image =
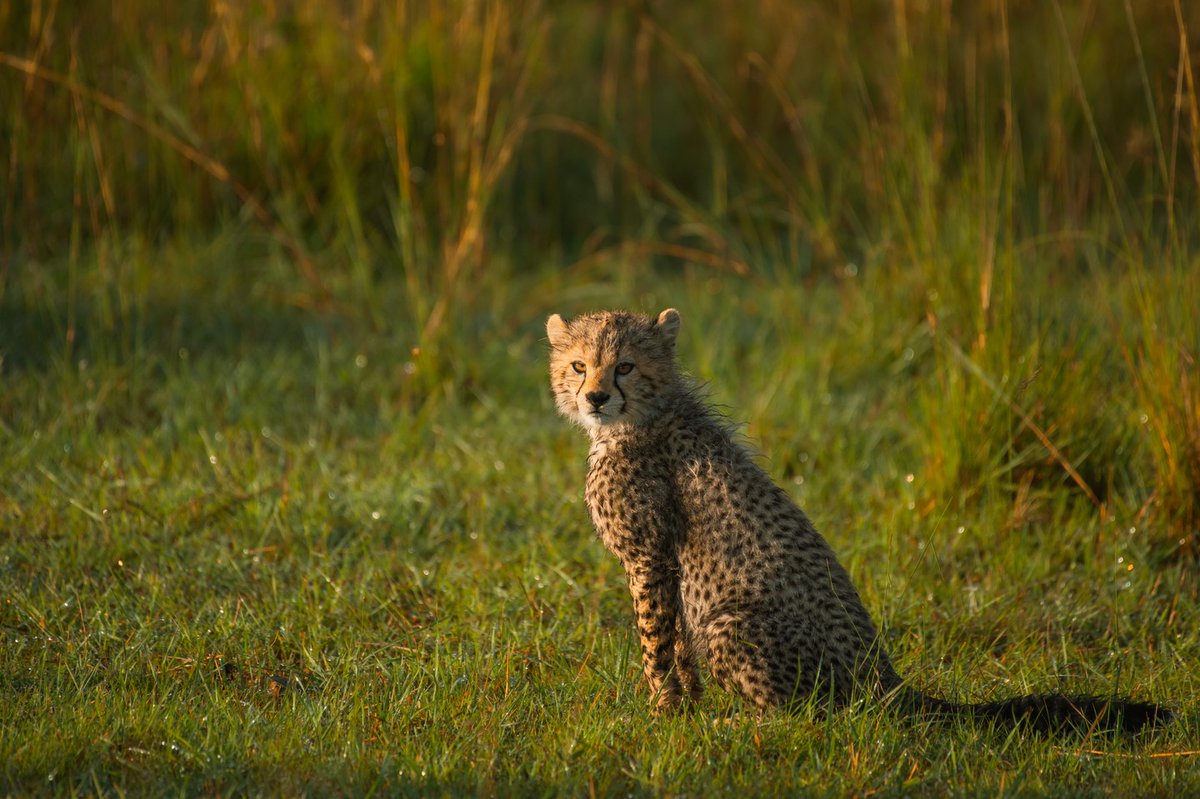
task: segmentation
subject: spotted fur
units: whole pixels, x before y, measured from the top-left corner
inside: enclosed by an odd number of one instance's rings
[[[878,632],[842,565],[803,512],[732,437],[726,423],[706,406],[677,366],[674,350],[681,317],[669,308],[655,318],[623,312],[592,312],[567,322],[555,314],[548,319],[551,383],[558,410],[586,430],[591,440],[586,487],[587,506],[602,543],[623,563],[634,605],[644,671],[658,709],[674,708],[702,693],[697,663],[704,660],[714,681],[762,708],[792,705],[815,696],[821,701],[841,706],[859,696],[873,696],[908,711],[1028,722],[1037,728],[1096,723],[1133,729],[1170,716],[1158,706],[1083,697],[1037,696],[984,705],[960,705],[927,697],[905,686],[880,643]]]

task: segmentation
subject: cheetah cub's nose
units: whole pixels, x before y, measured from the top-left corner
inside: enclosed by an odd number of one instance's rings
[[[595,410],[599,411],[610,398],[610,394],[602,391],[593,391],[587,393],[585,397]]]

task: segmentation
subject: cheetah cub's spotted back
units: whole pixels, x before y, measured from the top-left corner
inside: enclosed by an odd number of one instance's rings
[[[659,709],[673,708],[701,694],[697,663],[704,661],[713,680],[762,708],[790,705],[814,696],[839,706],[859,696],[877,697],[904,711],[1019,721],[1040,729],[1095,725],[1132,730],[1170,717],[1170,712],[1155,705],[1092,697],[1030,696],[994,703],[964,705],[933,699],[905,686],[882,647],[877,630],[843,567],[806,516],[733,439],[725,422],[707,407],[677,366],[675,347],[681,316],[669,308],[655,318],[624,312],[592,312],[569,321],[555,314],[548,319],[551,383],[558,410],[586,430],[591,440],[585,496],[590,515],[604,545],[623,563],[634,604],[644,671]]]

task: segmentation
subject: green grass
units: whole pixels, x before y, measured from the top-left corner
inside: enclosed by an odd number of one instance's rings
[[[7,791],[85,793],[711,794],[725,792],[895,795],[1184,794],[1200,787],[1194,755],[1151,756],[1195,749],[1199,650],[1194,564],[1160,547],[1160,530],[1132,521],[1138,481],[1117,484],[1107,520],[1028,441],[993,456],[993,471],[937,495],[927,395],[958,379],[969,397],[979,388],[922,322],[899,312],[911,297],[868,277],[772,290],[694,270],[527,293],[488,322],[465,326],[441,384],[423,384],[403,329],[382,337],[354,313],[315,316],[269,300],[290,278],[268,259],[235,285],[213,286],[177,252],[153,260],[156,287],[109,330],[98,308],[76,303],[76,347],[64,354],[59,267],[18,282],[6,305],[0,632],[0,692],[9,717],[0,730],[0,775]],[[758,718],[715,688],[688,718],[652,719],[640,677],[622,571],[593,538],[581,501],[584,439],[555,417],[544,383],[544,311],[596,305],[597,294],[613,305],[683,308],[682,357],[762,447],[769,470],[802,501],[851,569],[906,675],[937,694],[976,699],[1041,689],[1129,694],[1168,702],[1183,718],[1154,737],[1052,741],[966,726],[943,728],[894,719],[873,708]],[[1034,281],[1024,307],[1046,314],[1018,336],[1042,363],[1102,358],[1107,343],[1056,338],[1061,318],[1102,325],[1096,310]],[[1098,391],[1098,372],[1043,389],[1066,406]],[[1082,276],[1071,297],[1121,288]],[[1073,416],[1086,420],[1110,401],[1098,396]],[[1139,432],[1125,413],[1126,432],[1101,431],[1121,442]]]
[[[1200,117],[1193,43],[1200,30],[1196,4],[662,2],[604,7],[589,2],[164,4],[127,0],[82,8],[50,0],[0,9],[0,408],[0,794],[113,795],[1189,795],[1200,792],[1200,585],[1200,237]],[[759,717],[714,688],[686,718],[651,717],[622,571],[593,536],[582,501],[586,440],[555,415],[546,385],[544,318],[609,306],[653,311],[682,310],[681,357],[825,534],[853,575],[903,673],[932,694],[968,701],[1042,690],[1125,695],[1167,703],[1181,718],[1153,736],[1050,740],[965,724],[935,727],[868,707]]]

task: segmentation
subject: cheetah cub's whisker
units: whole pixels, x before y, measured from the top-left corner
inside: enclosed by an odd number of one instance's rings
[[[672,709],[702,693],[697,663],[704,661],[713,680],[762,708],[794,705],[814,696],[835,706],[870,696],[902,711],[942,717],[962,716],[1011,722],[1050,732],[1066,728],[1135,730],[1171,719],[1171,712],[1157,705],[1112,698],[1038,695],[985,704],[960,704],[928,697],[906,685],[894,669],[870,617],[842,565],[803,512],[731,436],[729,425],[706,405],[676,364],[675,347],[681,317],[673,308],[653,318],[621,311],[584,314],[568,322],[556,314],[548,319],[551,383],[558,410],[585,429],[591,439],[585,501],[602,542],[623,563],[634,605],[645,674],[659,709]]]

